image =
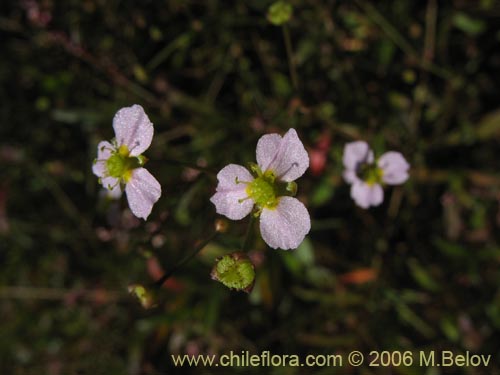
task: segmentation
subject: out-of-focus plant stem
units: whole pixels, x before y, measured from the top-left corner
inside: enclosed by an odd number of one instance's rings
[[[170,159],[161,159],[160,162],[187,167],[207,174],[212,176],[216,176],[217,172],[214,170],[210,168],[199,166],[193,163],[181,161]]]
[[[212,233],[209,237],[204,240],[196,245],[193,251],[185,257],[178,262],[173,268],[168,271],[158,280],[152,285],[155,287],[161,287],[168,278],[169,278],[177,271],[181,268],[194,257],[210,242],[220,233],[216,231],[216,232]]]
[[[243,243],[241,248],[243,252],[247,251],[250,244],[250,239],[252,232],[253,226],[255,219],[253,214],[251,214],[250,217],[245,236]]]
[[[282,27],[283,35],[286,49],[288,65],[293,86],[296,92],[298,90],[298,79],[293,51],[290,34],[287,24],[284,24]]]
[[[369,2],[357,0],[356,3],[374,23],[378,25],[391,40],[395,44],[406,54],[416,61],[421,68],[434,74],[435,75],[447,80],[453,78],[453,73],[446,69],[435,64],[429,60],[421,60],[415,50],[411,45],[391,23],[385,19],[383,15],[376,9],[376,7]]]
[[[101,301],[105,300],[107,302],[116,301],[127,294],[117,290],[113,291],[105,290],[86,290],[53,288],[20,286],[2,286],[0,289],[0,299],[10,299],[33,300],[64,300],[72,296],[88,301]]]

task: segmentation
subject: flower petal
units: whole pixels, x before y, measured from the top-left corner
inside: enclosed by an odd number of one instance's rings
[[[107,171],[106,162],[111,155],[114,149],[113,145],[106,141],[101,141],[97,147],[97,158],[92,167],[92,170],[95,175],[101,178],[107,176]]]
[[[100,141],[97,147],[97,159],[100,160],[107,160],[112,154],[115,149],[115,148],[110,142],[106,141]]]
[[[279,148],[280,143],[282,139],[281,135],[275,134],[266,134],[261,137],[258,141],[256,149],[256,159],[259,166],[264,172],[269,166],[274,159]]]
[[[262,171],[273,170],[278,179],[287,182],[293,181],[303,175],[309,166],[309,158],[308,154],[299,138],[295,129],[290,129],[282,138],[276,134],[269,134],[261,137],[257,145],[256,155],[257,161]]]
[[[119,184],[117,184],[114,188],[110,190],[106,189],[106,195],[109,199],[116,200],[120,198],[123,192],[122,193],[121,185]]]
[[[154,131],[153,125],[140,105],[133,105],[133,106],[120,109],[115,115],[113,121],[113,126],[118,144],[127,146],[131,156],[137,156],[143,153],[151,144]]]
[[[310,216],[305,206],[297,199],[291,197],[285,196],[280,198],[278,205],[275,209],[263,209],[260,218],[260,229],[262,237],[267,244],[272,248],[280,248],[285,250],[297,248],[302,242],[310,229]]]
[[[150,213],[154,204],[161,197],[161,186],[154,176],[144,168],[137,168],[132,171],[132,175],[126,185],[125,189],[130,209],[135,216],[146,220]]]
[[[216,212],[227,217],[232,220],[241,220],[250,213],[254,205],[254,201],[249,198],[245,190],[235,191],[217,192],[209,199],[216,207]]]
[[[373,153],[370,149],[367,143],[363,141],[357,141],[348,143],[344,146],[343,159],[343,164],[346,169],[355,171],[360,163],[373,163]]]
[[[211,197],[210,201],[216,206],[216,213],[224,215],[233,220],[240,220],[250,213],[254,204],[253,200],[248,198],[246,190],[247,183],[254,179],[247,169],[239,165],[231,164],[223,168],[217,175],[218,183],[215,194]]]
[[[369,208],[371,206],[377,206],[381,204],[383,200],[384,195],[382,187],[378,184],[369,185],[361,180],[351,185],[351,196],[357,205],[365,209]]]
[[[246,168],[242,166],[235,164],[229,164],[221,170],[219,172],[217,175],[218,182],[217,191],[238,191],[246,188],[246,184],[254,180],[254,178]],[[237,179],[239,182],[238,184]]]
[[[110,191],[116,189],[114,188],[120,189],[119,182],[120,180],[117,178],[108,176],[106,177],[102,177],[100,182],[104,188]]]
[[[349,169],[345,169],[343,173],[343,177],[346,182],[350,184],[357,183],[355,182],[361,181],[354,170]]]
[[[379,167],[383,170],[382,178],[385,183],[390,184],[401,184],[405,182],[409,177],[408,172],[410,166],[400,152],[390,151],[385,153],[379,158],[377,163]]]

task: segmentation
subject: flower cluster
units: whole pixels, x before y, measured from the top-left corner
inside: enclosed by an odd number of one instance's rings
[[[298,248],[310,230],[311,224],[309,213],[303,203],[294,197],[297,190],[296,180],[309,168],[310,160],[307,152],[294,129],[290,129],[282,136],[275,134],[266,134],[259,139],[256,149],[256,164],[250,164],[248,169],[238,164],[228,164],[217,175],[218,182],[215,193],[209,200],[215,205],[217,213],[233,220],[241,220],[252,212],[258,218],[261,236],[270,248],[287,250]],[[159,200],[162,191],[159,182],[143,167],[148,159],[141,154],[151,146],[154,130],[153,125],[140,104],[118,110],[112,122],[116,137],[111,142],[102,141],[98,144],[97,157],[92,167],[93,173],[99,177],[99,181],[112,196],[119,197],[125,190],[131,211],[136,216],[145,220],[150,215],[153,205]],[[343,177],[351,186],[351,196],[357,205],[365,209],[382,203],[384,194],[382,185],[396,185],[404,183],[408,178],[409,164],[399,152],[389,151],[376,158],[366,142],[357,141],[345,144],[343,159],[344,168]],[[255,277],[254,266],[247,255],[237,252],[218,258],[210,276],[232,289],[251,291]],[[144,288],[133,287],[132,291],[149,307],[151,301]],[[215,232],[225,232],[225,226],[219,223]],[[167,274],[160,278],[160,283],[169,278]],[[198,248],[190,256],[196,255],[204,245]]]
[[[309,165],[309,158],[307,152],[294,129],[290,129],[283,137],[277,134],[268,134],[261,137],[258,142],[256,152],[257,163],[251,166],[251,172],[242,166],[230,163],[217,174],[218,184],[215,193],[210,200],[215,204],[217,213],[224,215],[233,220],[240,220],[249,214],[256,205],[257,210],[256,215],[260,216],[260,231],[265,242],[272,248],[293,249],[298,247],[310,229],[310,219],[308,211],[300,201],[292,196],[296,191],[295,180],[304,174]]]
[[[343,175],[345,181],[351,184],[351,196],[359,207],[366,208],[379,205],[383,202],[384,193],[381,184],[396,185],[404,183],[408,178],[409,165],[404,158],[399,152],[391,151],[384,153],[375,161],[373,152],[369,147],[367,143],[362,141],[357,141],[346,144],[344,149],[343,162],[345,169]]]
[[[141,105],[134,105],[119,110],[114,117],[113,122],[115,137],[111,142],[103,141],[98,144],[98,155],[93,165],[93,173],[98,176],[101,184],[115,196],[119,196],[124,189],[126,193],[130,208],[133,214],[140,218],[147,219],[154,204],[161,197],[161,187],[159,183],[143,166],[147,160],[142,154],[151,144],[154,131],[153,126]]]

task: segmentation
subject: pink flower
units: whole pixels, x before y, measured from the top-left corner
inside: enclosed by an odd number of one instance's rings
[[[140,218],[147,219],[154,204],[161,197],[161,187],[159,183],[143,166],[147,160],[142,154],[150,146],[154,132],[153,125],[140,105],[135,105],[121,109],[114,115],[113,126],[116,138],[110,142],[102,141],[98,144],[98,156],[93,165],[93,173],[98,176],[101,184],[116,196],[124,187],[132,214]]]
[[[351,196],[359,207],[366,208],[373,206],[377,206],[382,203],[384,195],[382,184],[396,185],[404,183],[409,177],[408,173],[409,165],[400,152],[390,151],[383,154],[375,161],[373,152],[369,147],[367,143],[363,141],[357,141],[345,144],[343,158],[343,162],[345,169],[343,175],[345,181],[351,184]]]
[[[309,166],[309,157],[295,130],[291,129],[282,137],[277,134],[268,134],[261,137],[258,142],[256,153],[257,163],[251,166],[253,176],[245,167],[230,163],[217,174],[218,184],[215,194],[211,197],[211,201],[216,207],[216,212],[234,220],[240,220],[249,214],[255,205],[257,209],[256,215],[260,215],[260,231],[265,242],[272,248],[293,249],[299,246],[310,229],[310,218],[306,207],[297,199],[291,196],[296,193],[296,185],[293,181],[302,176]]]

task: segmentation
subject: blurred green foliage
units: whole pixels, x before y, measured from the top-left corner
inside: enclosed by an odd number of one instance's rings
[[[291,49],[287,53],[286,34],[266,19],[273,1],[178,1],[27,0],[0,3],[0,97],[0,314],[0,372],[7,374],[165,374],[190,372],[173,368],[170,353],[225,353],[243,350],[305,355],[377,350],[449,350],[493,354],[492,363],[485,373],[500,373],[500,252],[499,241],[500,78],[500,5],[494,1],[290,1],[294,14],[286,25]],[[236,222],[156,292],[156,307],[145,311],[126,291],[130,284],[150,285],[210,234],[217,216],[209,199],[217,183],[214,177],[164,160],[183,160],[216,171],[229,163],[253,163],[256,142],[263,133],[283,132],[294,126],[311,154],[311,168],[298,182],[298,196],[307,206],[313,219],[311,233],[297,250],[287,252],[268,249],[256,231],[251,239],[249,254],[256,266],[256,285],[249,295],[228,290],[209,278],[215,258],[240,249],[248,221]],[[136,103],[143,105],[155,126],[153,145],[146,153],[149,169],[161,182],[164,193],[147,222],[136,220],[126,208],[126,201],[107,201],[90,169],[98,141],[112,138],[111,118],[119,108]],[[342,148],[347,141],[366,139],[379,154],[385,150],[400,150],[412,165],[411,179],[403,186],[386,190],[384,205],[367,211],[356,208],[342,179]],[[442,374],[441,368],[364,368],[359,373]],[[319,373],[358,373],[355,368],[314,368]],[[304,369],[274,368],[272,374],[299,374]],[[461,368],[452,373],[475,374],[481,370]]]

